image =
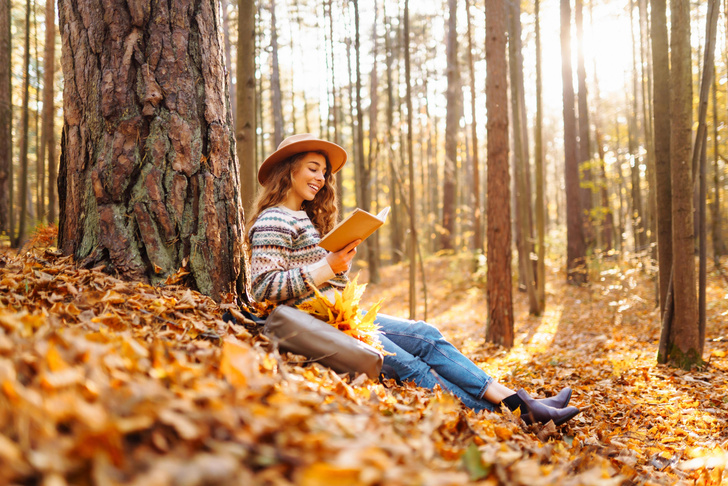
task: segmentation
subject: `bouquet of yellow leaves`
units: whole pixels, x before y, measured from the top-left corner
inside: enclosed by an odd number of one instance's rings
[[[299,305],[298,308],[331,325],[343,332],[369,345],[382,352],[384,351],[380,342],[374,337],[379,331],[379,326],[374,322],[378,311],[381,306],[383,299],[370,308],[366,314],[362,315],[358,305],[367,284],[357,285],[357,278],[347,284],[342,292],[335,291],[335,302],[331,303],[327,297],[314,288],[316,297]]]

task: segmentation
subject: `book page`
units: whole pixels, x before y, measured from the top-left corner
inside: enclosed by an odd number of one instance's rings
[[[358,239],[364,240],[380,227],[383,225],[388,215],[390,208],[386,207],[375,216],[361,209],[357,209],[346,218],[339,223],[319,242],[319,246],[329,251],[334,252],[340,251],[350,243]]]

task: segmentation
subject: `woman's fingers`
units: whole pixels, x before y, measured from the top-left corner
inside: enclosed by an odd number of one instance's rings
[[[359,239],[352,242],[341,250],[337,252],[328,254],[326,257],[332,269],[335,273],[339,273],[347,271],[349,269],[351,261],[354,257],[356,253],[356,246],[362,241]]]
[[[345,248],[340,251],[346,253],[347,253],[351,252],[356,253],[356,247],[360,244],[362,240],[361,239],[357,239],[348,244]]]

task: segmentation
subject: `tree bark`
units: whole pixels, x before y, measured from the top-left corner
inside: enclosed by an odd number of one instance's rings
[[[468,58],[470,74],[470,86],[471,104],[472,122],[471,126],[472,148],[472,197],[473,219],[473,236],[471,247],[475,251],[483,249],[483,244],[480,189],[480,175],[478,146],[476,106],[475,75],[470,8],[470,0],[466,0],[467,37],[468,41]]]
[[[580,196],[584,237],[586,246],[590,248],[594,247],[594,238],[593,217],[592,213],[593,201],[594,175],[592,169],[592,157],[590,137],[590,126],[587,87],[586,82],[586,71],[584,55],[583,14],[583,0],[575,0],[575,18],[577,57],[577,76],[578,94],[577,98],[578,116],[578,160],[580,179]]]
[[[239,172],[226,82],[218,3],[207,0],[195,3],[185,0],[119,3],[108,1],[101,5],[91,0],[64,0],[60,6],[60,29],[63,34],[62,62],[64,77],[64,123],[59,180],[60,209],[59,248],[85,266],[105,266],[106,270],[130,279],[139,279],[158,283],[187,263],[191,286],[217,300],[237,291],[244,275],[242,264],[243,219],[240,205]]]
[[[717,92],[718,88],[716,78],[714,75],[713,80],[713,92],[712,90],[713,99],[713,194],[711,210],[712,222],[711,230],[712,230],[713,255],[714,267],[720,268],[720,258],[725,252],[725,245],[722,236],[722,229],[720,207],[721,196],[720,177],[719,137],[718,133],[719,119],[717,105]]]
[[[542,64],[541,51],[540,16],[540,0],[535,0],[535,37],[536,59],[536,114],[534,130],[534,150],[536,177],[536,200],[535,204],[537,239],[537,274],[536,278],[537,286],[537,298],[540,312],[545,311],[545,220],[546,202],[544,196],[544,156],[542,128],[543,122]]]
[[[340,145],[339,124],[339,111],[335,72],[336,72],[334,51],[333,4],[333,0],[328,0],[328,14],[329,20],[328,27],[330,47],[330,60],[331,90],[332,103],[331,108],[332,117],[331,122],[333,130],[333,142]],[[337,192],[339,196],[337,200],[337,208],[340,215],[343,211],[343,198],[341,197],[343,193],[343,175],[340,171],[336,178],[336,182]]]
[[[404,13],[404,50],[405,72],[407,115],[407,144],[408,166],[409,194],[409,208],[410,230],[409,253],[409,318],[415,320],[417,307],[416,274],[417,235],[416,224],[415,203],[414,170],[413,143],[413,109],[411,87],[410,48],[409,15],[409,0],[405,0]]]
[[[691,162],[692,133],[691,128],[692,92],[690,30],[690,9],[688,0],[671,0],[671,32],[670,36],[671,52],[671,140],[670,144],[673,229],[673,254],[681,256],[673,260],[674,316],[669,335],[669,344],[667,348],[667,362],[686,369],[702,361],[703,343],[699,340],[698,311],[694,255],[695,243],[693,220],[693,186]]]
[[[586,253],[582,222],[582,214],[579,187],[579,175],[577,155],[576,120],[574,108],[575,102],[574,98],[573,79],[571,60],[571,8],[569,0],[560,0],[561,24],[562,84],[564,131],[565,173],[567,227],[567,278],[570,283],[578,284],[586,282],[587,278],[585,257]]]
[[[529,159],[527,151],[528,142],[525,138],[525,127],[527,123],[523,115],[525,102],[522,67],[520,56],[521,43],[520,6],[517,2],[510,6],[509,19],[509,64],[511,76],[511,96],[513,137],[514,145],[514,188],[516,215],[516,244],[518,251],[519,267],[519,283],[525,286],[529,299],[529,312],[533,315],[538,315],[539,309],[535,286],[534,271],[530,257],[532,236],[531,227],[531,214],[530,193],[527,182],[529,170]]]
[[[377,135],[378,101],[378,72],[376,60],[379,48],[377,31],[378,21],[378,2],[374,0],[374,20],[372,26],[372,57],[374,61],[371,69],[369,90],[370,94],[368,144],[368,151],[366,162],[367,179],[372,184],[377,181],[376,170],[377,153],[379,148]],[[379,274],[380,258],[379,232],[376,232],[369,241],[368,253],[369,281],[375,284],[380,283],[381,279]],[[378,194],[375,187],[370,187],[367,193],[369,207],[375,206],[378,212],[377,199],[371,194]]]
[[[228,83],[230,105],[234,123],[237,116],[236,91],[236,83],[233,83],[232,72],[232,45],[230,37],[230,16],[231,0],[221,0],[222,20],[224,44],[225,62],[225,71]],[[240,44],[239,33],[238,35],[238,45]]]
[[[5,233],[9,235],[12,242],[14,229],[13,206],[13,195],[14,197],[12,170],[12,120],[11,53],[11,0],[0,0],[0,234]]]
[[[257,186],[257,180],[255,159],[256,141],[256,104],[255,61],[255,11],[254,2],[249,0],[238,0],[238,36],[237,59],[236,67],[237,71],[236,97],[239,102],[237,106],[237,114],[235,122],[237,155],[240,166],[241,198],[245,214],[251,214]]]
[[[656,259],[655,243],[656,239],[656,200],[654,196],[655,166],[652,106],[650,102],[653,98],[652,91],[653,87],[651,58],[648,60],[649,53],[647,0],[637,0],[639,9],[640,41],[640,63],[642,67],[641,78],[643,131],[645,140],[646,152],[645,162],[646,168],[646,177],[648,182],[647,193],[647,202],[645,212],[645,223],[644,221],[646,243],[649,247],[650,258]]]
[[[355,97],[356,117],[354,137],[355,143],[354,159],[356,176],[355,180],[357,205],[365,211],[370,211],[371,204],[370,171],[364,155],[364,131],[363,122],[362,95],[361,53],[360,30],[359,1],[353,0],[355,31],[354,35],[355,67],[356,82],[355,87]],[[369,263],[371,262],[371,241],[365,241],[359,247],[361,258]]]
[[[400,212],[397,204],[398,200],[396,186],[395,159],[396,161],[395,142],[394,107],[395,103],[394,92],[394,75],[393,71],[394,57],[395,50],[392,46],[391,38],[392,34],[392,23],[390,17],[387,16],[386,9],[387,2],[384,2],[386,31],[385,40],[386,62],[387,122],[387,147],[390,163],[388,164],[389,170],[389,201],[391,208],[392,228],[390,232],[390,243],[392,255],[391,263],[400,263],[402,256],[402,246]]]
[[[447,88],[446,97],[447,109],[446,122],[444,175],[443,180],[443,205],[442,224],[443,230],[440,247],[447,250],[454,249],[455,225],[456,178],[457,153],[459,129],[459,122],[461,114],[460,95],[460,78],[457,55],[458,50],[457,33],[457,0],[448,0],[448,8],[449,16],[446,52],[447,58]]]
[[[698,321],[700,349],[702,357],[702,347],[705,339],[706,317],[707,254],[707,228],[706,217],[707,209],[706,205],[707,197],[707,125],[706,121],[710,91],[714,74],[714,60],[715,42],[719,12],[719,5],[717,0],[709,0],[706,21],[706,30],[705,53],[703,60],[702,76],[700,89],[698,126],[693,152],[692,165],[694,177],[699,177],[699,188],[698,192],[699,208],[699,230],[700,234],[699,247],[698,304]]]
[[[632,74],[633,87],[632,92],[632,111],[629,117],[628,144],[628,149],[633,161],[630,165],[631,170],[632,219],[634,238],[634,250],[638,253],[644,251],[646,247],[645,220],[645,216],[642,203],[639,147],[637,138],[638,134],[638,117],[639,115],[638,104],[639,85],[638,80],[639,76],[637,56],[637,40],[634,35],[633,18],[634,3],[630,3],[630,22],[632,41],[632,59],[633,63]]]
[[[48,174],[48,203],[46,215],[49,223],[56,222],[56,193],[55,188],[57,175],[54,124],[55,115],[54,98],[55,48],[55,1],[47,0],[45,12],[45,31],[43,105],[39,160],[47,160]]]
[[[273,112],[274,135],[273,140],[274,145],[271,149],[275,150],[284,138],[282,99],[279,64],[278,57],[278,40],[276,23],[276,7],[275,0],[270,0],[271,26],[271,60],[272,64],[271,81],[271,101]]]
[[[19,150],[21,172],[19,182],[20,186],[19,197],[19,203],[20,209],[18,225],[18,233],[12,245],[17,248],[22,246],[26,238],[26,228],[28,216],[28,210],[30,206],[28,199],[29,180],[28,171],[29,109],[30,74],[29,70],[30,66],[30,13],[31,5],[30,0],[26,0],[26,11],[25,24],[26,28],[25,37],[25,45],[23,67],[23,80],[20,136],[20,146]]]
[[[669,52],[666,10],[666,0],[650,0],[651,12],[651,31],[653,75],[653,96],[655,175],[655,195],[659,282],[659,299],[661,315],[666,311],[665,306],[672,267],[673,252],[672,247],[672,195],[670,175],[670,85]]]
[[[509,168],[506,40],[507,13],[506,4],[498,0],[486,0],[486,55],[487,67],[486,90],[487,132],[487,219],[487,294],[488,316],[486,328],[486,340],[510,348],[514,343],[511,265],[510,179]]]

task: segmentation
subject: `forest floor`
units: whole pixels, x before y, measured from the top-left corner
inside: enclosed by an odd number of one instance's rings
[[[709,264],[705,367],[689,372],[655,364],[660,331],[653,277],[640,260],[596,260],[591,263],[589,286],[568,286],[558,265],[547,269],[547,310],[541,318],[528,315],[526,294],[514,292],[516,345],[510,350],[484,343],[486,312],[482,272],[473,271],[472,257],[435,256],[425,261],[429,320],[482,368],[508,386],[526,388],[532,395],[547,396],[567,385],[574,389],[572,400],[583,412],[564,426],[527,426],[512,413],[473,413],[445,392],[339,376],[317,364],[302,366],[299,357],[281,355],[254,329],[221,321],[222,307],[181,285],[176,277],[160,288],[121,280],[95,269],[80,269],[47,244],[51,233],[38,235],[21,255],[0,248],[0,484],[199,485],[209,484],[304,485],[372,485],[521,484],[525,485],[728,484],[728,279]],[[407,316],[407,266],[393,265],[381,270],[382,284],[368,286],[364,304],[384,298],[383,312]]]

